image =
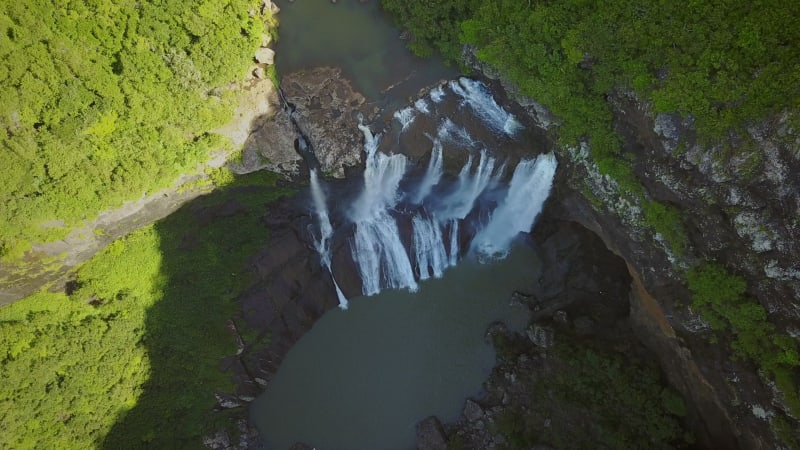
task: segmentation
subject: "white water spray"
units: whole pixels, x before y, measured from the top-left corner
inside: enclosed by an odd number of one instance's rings
[[[431,277],[440,278],[443,274],[444,270],[449,266],[449,261],[444,245],[440,224],[434,217],[426,218],[416,214],[413,219],[414,247],[416,259],[420,280],[424,280]]]
[[[449,118],[445,118],[440,125],[437,131],[438,136],[443,140],[447,140],[458,145],[463,145],[469,147],[474,147],[476,144],[474,140],[464,128],[453,123]]]
[[[320,235],[315,244],[316,249],[320,256],[322,265],[327,268],[336,290],[339,301],[339,307],[346,310],[348,306],[348,301],[339,287],[333,275],[331,267],[331,252],[330,241],[333,234],[333,228],[329,218],[325,196],[318,179],[317,173],[315,169],[310,169],[310,181],[311,191],[320,230]]]
[[[549,195],[557,164],[556,157],[552,154],[539,155],[535,160],[526,160],[519,163],[514,172],[506,197],[494,211],[488,224],[474,237],[471,247],[481,259],[491,259],[502,258],[507,255],[512,240],[521,232],[529,232],[536,218],[541,211],[545,201]]]
[[[489,156],[487,151],[483,150],[481,153],[477,169],[473,173],[471,169],[473,164],[473,158],[471,154],[460,172],[456,189],[443,201],[441,216],[445,219],[464,219],[473,208],[477,199],[484,191],[490,183],[496,158]]]
[[[462,77],[458,80],[450,81],[449,86],[453,92],[463,98],[465,103],[469,105],[482,120],[498,132],[502,132],[509,136],[515,135],[522,127],[515,117],[504,109],[495,101],[490,92],[482,82]]]
[[[393,117],[399,121],[401,125],[403,131],[405,131],[411,124],[414,120],[416,116],[415,108],[411,107],[407,107],[403,109],[398,111],[393,114]]]
[[[430,158],[426,172],[418,187],[416,192],[410,201],[414,204],[421,204],[425,198],[429,195],[431,191],[440,181],[443,174],[443,166],[442,145],[438,138],[434,140]]]
[[[426,114],[430,114],[430,110],[429,106],[428,101],[423,98],[420,98],[414,103],[415,109],[421,113]]]
[[[355,224],[355,232],[353,250],[353,257],[358,266],[362,282],[362,290],[365,295],[375,295],[383,288],[405,288],[414,291],[418,288],[409,258],[404,246],[400,239],[396,221],[387,211],[395,206],[399,198],[398,187],[406,169],[407,161],[404,155],[386,155],[377,151],[378,139],[374,137],[367,126],[359,123],[359,128],[364,135],[365,141],[366,165],[364,175],[364,190],[353,206],[351,217]]]
[[[454,266],[457,264],[459,255],[459,225],[458,219],[451,219],[450,224],[450,245],[449,262],[450,266]]]
[[[429,94],[431,99],[434,103],[441,103],[445,95],[445,93],[441,85],[440,85],[435,88],[431,90]]]

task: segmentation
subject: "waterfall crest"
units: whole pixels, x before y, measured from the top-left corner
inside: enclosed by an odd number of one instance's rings
[[[411,201],[413,203],[418,205],[422,203],[425,198],[429,195],[431,191],[440,181],[443,174],[443,166],[442,145],[437,137],[434,141],[427,170],[417,189],[417,190]]]
[[[397,119],[400,123],[404,132],[411,124],[414,120],[416,115],[416,109],[413,107],[407,107],[403,109],[395,112],[393,116],[396,120]]]
[[[485,121],[488,125],[497,131],[513,137],[522,127],[513,115],[506,111],[495,101],[487,87],[479,81],[462,77],[458,80],[449,81],[449,86],[453,92],[463,98],[464,102],[472,108],[478,117]]]

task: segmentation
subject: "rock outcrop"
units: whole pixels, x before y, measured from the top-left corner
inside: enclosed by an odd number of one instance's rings
[[[356,125],[358,115],[365,112],[365,97],[352,89],[351,83],[343,77],[339,68],[325,67],[288,74],[283,77],[281,85],[286,105],[273,116],[262,116],[253,122],[249,136],[244,144],[241,164],[231,164],[233,172],[248,172],[263,168],[280,173],[289,179],[304,178],[307,172],[298,150],[298,131],[311,147],[323,173],[336,178],[344,177],[346,170],[361,164],[362,136]]]

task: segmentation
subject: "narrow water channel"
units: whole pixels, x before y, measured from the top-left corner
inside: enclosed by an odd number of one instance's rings
[[[269,449],[283,450],[300,441],[319,449],[405,449],[413,447],[416,422],[434,414],[445,421],[457,418],[466,397],[478,394],[495,361],[493,348],[485,340],[486,329],[493,321],[502,320],[511,328],[519,330],[525,326],[529,314],[524,306],[510,306],[510,295],[516,290],[529,290],[538,278],[541,262],[528,244],[518,244],[507,259],[487,266],[468,259],[447,271],[443,278],[422,282],[417,293],[389,289],[375,296],[352,299],[349,310],[334,310],[326,314],[290,351],[265,393],[253,403],[251,415]]]

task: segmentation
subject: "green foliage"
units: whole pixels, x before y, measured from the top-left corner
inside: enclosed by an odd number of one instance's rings
[[[534,391],[538,391],[529,407],[530,411],[512,411],[499,417],[494,431],[506,438],[506,449],[526,449],[545,444],[558,448],[614,449],[621,448],[631,449],[676,448],[693,442],[693,437],[685,433],[679,419],[686,414],[686,407],[680,395],[663,385],[658,369],[649,365],[628,361],[618,354],[573,343],[563,342],[556,346],[554,357],[558,360],[559,369],[555,374],[537,379]],[[549,426],[543,426],[543,417],[553,420]],[[580,428],[581,433],[574,433],[575,428]]]
[[[236,94],[218,89],[243,78],[264,30],[264,19],[272,23],[272,17],[250,16],[248,10],[259,10],[257,0],[210,0],[146,2],[139,4],[101,0],[91,2],[34,0],[22,2],[6,1],[0,7],[0,82],[3,88],[0,104],[0,166],[5,169],[0,185],[0,248],[5,261],[19,258],[33,243],[61,239],[75,226],[104,210],[168,185],[181,173],[192,171],[216,141],[207,134],[230,118]],[[67,226],[46,226],[53,220],[63,220]]]
[[[693,304],[716,331],[730,331],[734,335],[730,346],[737,356],[751,360],[768,375],[772,377],[787,403],[792,414],[796,415],[800,414],[800,395],[794,373],[796,367],[800,367],[800,359],[797,343],[795,339],[777,332],[772,324],[768,321],[765,309],[755,300],[746,295],[747,284],[743,278],[730,273],[723,267],[717,264],[708,263],[695,267],[687,273],[688,286],[693,295]]]
[[[381,5],[388,12],[404,27],[411,31],[412,37],[409,46],[414,53],[420,56],[429,56],[437,51],[451,61],[457,61],[461,53],[461,44],[458,39],[460,22],[470,17],[480,2],[476,0],[444,0],[420,1],[382,0]]]
[[[620,355],[571,346],[564,346],[558,350],[559,354],[568,360],[569,370],[556,383],[564,399],[575,404],[586,405],[594,410],[598,426],[604,430],[599,435],[599,442],[610,448],[671,448],[683,439],[683,431],[678,420],[685,412],[685,406],[680,396],[668,388],[663,387],[658,370],[651,366],[626,363]]]
[[[268,66],[266,70],[266,75],[268,79],[272,82],[274,86],[279,87],[280,87],[280,80],[276,65],[274,64],[269,66]]]
[[[684,228],[679,210],[672,206],[655,201],[642,201],[642,205],[645,218],[645,223],[664,238],[669,244],[673,253],[679,256],[683,255],[685,251],[685,247],[688,239]]]
[[[142,448],[200,448],[200,436],[214,427],[226,425],[224,415],[212,412],[215,391],[232,391],[231,377],[218,369],[221,358],[235,352],[234,342],[225,325],[236,309],[232,300],[246,284],[245,260],[266,243],[267,236],[261,220],[264,204],[286,192],[269,186],[276,178],[273,174],[239,178],[234,184],[256,186],[214,193],[185,207],[163,221],[147,227],[111,244],[79,269],[69,294],[42,292],[0,309],[0,378],[0,423],[4,424],[0,440],[1,448]],[[214,214],[215,210],[229,204],[237,205],[233,214]]]

